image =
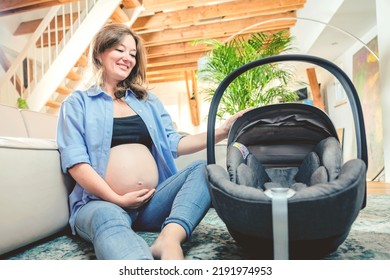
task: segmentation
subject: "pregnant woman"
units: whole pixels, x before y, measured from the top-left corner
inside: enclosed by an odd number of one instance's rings
[[[69,197],[70,205],[70,225],[73,233],[93,243],[97,259],[184,259],[181,244],[190,238],[192,232],[209,209],[210,199],[205,172],[205,161],[195,161],[178,173],[173,158],[206,148],[206,133],[183,137],[174,130],[171,118],[157,97],[148,91],[144,86],[146,79],[146,52],[141,39],[126,26],[119,24],[113,24],[103,27],[96,35],[90,49],[93,66],[96,73],[95,83],[85,91],[74,91],[62,104],[59,116],[57,141],[61,157],[62,172],[69,173],[77,183]],[[233,116],[223,125],[216,129],[216,143],[225,138],[233,121],[245,112],[242,111]],[[151,247],[136,233],[137,230],[162,231]]]

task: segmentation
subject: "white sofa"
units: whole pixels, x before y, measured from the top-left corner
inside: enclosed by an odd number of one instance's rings
[[[69,212],[68,207],[68,196],[74,184],[70,176],[64,176],[60,167],[60,156],[55,142],[57,123],[57,117],[52,115],[23,110],[8,106],[0,105],[0,156],[1,160],[0,165],[0,255],[5,254],[29,244],[68,229]],[[179,169],[196,159],[207,159],[205,150],[188,156],[182,156],[176,160]],[[225,164],[226,145],[216,145],[216,159],[223,167]]]
[[[16,108],[0,104],[0,156],[1,160],[0,165],[0,255],[64,230],[67,226],[69,216],[68,205],[68,196],[73,184],[71,178],[63,175],[60,168],[59,153],[55,142],[57,122],[57,116],[26,110],[20,110]]]
[[[63,175],[60,168],[59,153],[54,140],[30,138],[0,137],[0,206],[0,255],[51,235],[65,229],[68,221],[68,194],[72,186],[71,179]]]
[[[18,109],[18,108],[0,104],[0,118],[1,122],[0,129],[0,136],[13,137],[31,138],[48,139],[56,139],[57,120],[57,116],[49,114],[46,114],[24,109]]]

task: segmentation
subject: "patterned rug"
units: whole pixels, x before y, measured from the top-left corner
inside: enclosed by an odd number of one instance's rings
[[[368,197],[367,207],[361,211],[352,228],[347,238],[334,253],[329,255],[324,259],[333,260],[390,260],[390,196],[382,195],[372,195]],[[191,240],[183,245],[183,248],[187,259],[194,260],[198,259],[203,260],[226,260],[247,259],[251,258],[234,240],[228,232],[224,224],[213,209],[210,210],[194,232]],[[75,237],[67,235],[63,235],[47,240],[43,243],[37,244],[31,248],[27,248],[10,256],[6,259],[17,260],[85,260],[96,259],[92,246],[88,243]],[[149,233],[143,232],[139,234],[151,245],[158,233]]]

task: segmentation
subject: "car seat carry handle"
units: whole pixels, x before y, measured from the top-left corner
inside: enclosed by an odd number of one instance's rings
[[[297,61],[311,63],[319,66],[327,70],[337,78],[344,89],[348,98],[351,108],[355,127],[357,150],[357,157],[365,162],[366,166],[368,167],[367,145],[363,115],[359,97],[355,88],[352,82],[346,74],[335,64],[327,60],[315,56],[296,54],[287,54],[285,55],[271,56],[248,63],[238,68],[229,74],[220,84],[216,90],[211,102],[209,111],[207,127],[207,164],[215,164],[215,125],[218,108],[219,103],[225,90],[233,80],[243,73],[253,68],[271,63],[286,61]]]

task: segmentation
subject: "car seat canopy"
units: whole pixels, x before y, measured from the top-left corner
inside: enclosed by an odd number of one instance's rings
[[[299,166],[306,155],[323,139],[332,136],[338,139],[337,133],[333,124],[325,112],[313,106],[296,103],[285,103],[283,104],[276,104],[260,107],[247,112],[244,117],[237,120],[233,125],[229,133],[228,141],[228,145],[238,142],[246,146],[250,152],[266,166],[285,166]]]

